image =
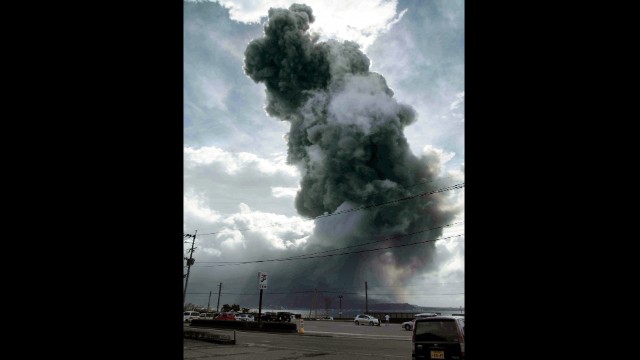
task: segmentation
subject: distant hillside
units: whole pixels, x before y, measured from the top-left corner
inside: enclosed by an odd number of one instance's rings
[[[335,296],[327,296],[319,295],[317,303],[315,305],[311,294],[288,294],[284,295],[276,294],[266,294],[262,305],[264,309],[304,309],[317,308],[318,311],[325,311],[326,308],[336,311],[340,306],[340,300]],[[460,307],[426,307],[405,303],[379,303],[369,298],[368,309],[371,311],[405,312],[410,313],[452,311],[459,311]],[[341,307],[345,313],[350,310],[361,312],[365,309],[365,298],[357,295],[345,294],[341,302]],[[238,305],[258,309],[258,303],[257,299],[251,299]]]
[[[373,304],[369,305],[369,309],[376,311],[392,311],[390,310],[399,311],[405,311],[410,312],[417,311],[421,309],[421,307],[414,305],[406,303],[379,303],[377,304]]]
[[[395,311],[418,312],[437,312],[440,310],[459,310],[459,307],[424,307],[416,305],[405,303],[379,303],[377,304],[370,304],[368,309],[375,311]]]

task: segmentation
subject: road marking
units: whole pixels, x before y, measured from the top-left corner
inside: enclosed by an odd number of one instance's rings
[[[338,332],[333,332],[311,331],[306,331],[305,333],[313,334],[317,333],[318,334],[327,334],[344,335],[354,337],[365,337],[392,338],[397,338],[397,339],[410,341],[411,339],[410,337],[406,336],[389,335],[363,334],[346,333]]]

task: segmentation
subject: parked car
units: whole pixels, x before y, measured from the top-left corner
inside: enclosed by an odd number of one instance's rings
[[[414,319],[402,323],[401,325],[405,330],[410,331],[413,329],[413,325],[415,320],[419,318],[433,317],[439,315],[436,313],[420,313],[415,315]]]
[[[228,320],[235,321],[236,319],[236,317],[234,313],[226,312],[228,313],[221,313],[217,315],[214,319],[215,320]]]
[[[265,312],[267,313],[262,313],[260,317],[261,317],[261,321],[266,322],[274,322],[278,320],[276,312]]]
[[[424,313],[419,313],[415,315],[416,318],[421,317],[430,317],[437,316],[441,315],[441,313],[431,312],[428,312]]]
[[[277,312],[276,315],[276,321],[281,322],[291,322],[291,321],[293,314],[289,312]]]
[[[318,320],[334,320],[332,316],[324,316],[317,319]]]
[[[185,311],[183,314],[183,321],[186,322],[191,322],[191,320],[195,319],[199,319],[199,317],[200,313],[196,311]]]
[[[366,324],[373,326],[373,325],[380,326],[380,320],[372,316],[364,314],[360,314],[355,317],[354,321],[355,325]]]
[[[423,359],[465,359],[464,318],[456,316],[437,316],[433,317],[417,318],[414,322],[413,326],[412,345],[412,359],[416,360]]]
[[[236,314],[235,316],[237,321],[255,321],[255,319],[253,315],[249,314],[244,314],[244,313],[242,314]]]
[[[411,331],[413,328],[413,324],[416,318],[413,319],[409,321],[403,322],[401,325],[401,327],[408,331]]]
[[[212,313],[200,313],[199,315],[199,319],[214,319],[214,318],[216,314]]]

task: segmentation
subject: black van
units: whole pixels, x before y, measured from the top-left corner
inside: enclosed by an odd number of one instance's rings
[[[412,359],[416,360],[421,359],[444,359],[465,360],[464,327],[464,318],[455,316],[435,316],[437,317],[420,318],[416,319],[414,325],[412,339]]]
[[[291,320],[293,316],[293,314],[289,312],[278,312],[276,313],[277,317],[277,321],[280,322],[291,322]]]

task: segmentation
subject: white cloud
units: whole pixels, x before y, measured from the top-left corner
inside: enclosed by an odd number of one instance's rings
[[[221,245],[230,249],[233,249],[240,245],[244,249],[246,249],[246,244],[245,244],[243,235],[240,231],[233,229],[224,229],[217,234],[216,239],[225,239],[221,243]]]
[[[216,211],[209,208],[205,205],[203,205],[203,200],[194,194],[185,194],[184,199],[184,216],[187,217],[191,215],[196,217],[209,223],[215,223],[221,220],[221,215]]]
[[[217,108],[224,111],[228,111],[225,102],[231,88],[231,84],[225,82],[218,77],[205,77],[203,76],[196,79],[194,86],[197,86],[204,95],[202,104],[210,109]]]
[[[234,174],[242,169],[249,168],[255,168],[260,172],[266,174],[284,173],[290,176],[299,176],[297,168],[286,164],[283,157],[279,156],[272,160],[262,158],[254,154],[246,152],[233,153],[225,151],[215,146],[197,148],[187,147],[184,148],[185,162],[185,167],[191,167],[201,165],[209,165],[213,163],[218,163],[223,165],[225,170],[228,174]]]
[[[303,245],[307,241],[291,241],[297,239],[306,238],[313,233],[315,225],[313,221],[307,221],[304,219],[296,216],[290,217],[278,214],[252,210],[246,203],[239,204],[240,212],[227,217],[224,221],[226,226],[249,231],[254,235],[252,246],[259,248],[266,247],[270,249],[292,249]]]
[[[285,197],[295,198],[297,192],[299,188],[289,187],[271,187],[273,196],[278,198]]]
[[[372,0],[365,2],[358,0],[306,0],[302,2],[311,7],[316,21],[311,24],[310,31],[321,35],[321,40],[332,38],[340,40],[350,40],[359,44],[365,49],[374,42],[379,35],[387,31],[402,18],[406,10],[398,14],[396,10],[398,4],[397,0]],[[216,0],[230,11],[230,19],[247,23],[259,23],[262,17],[267,17],[269,7],[280,8],[288,8],[293,2],[289,0]]]
[[[454,254],[464,247],[463,246],[462,241],[464,241],[464,237],[462,236],[451,237],[459,234],[464,233],[464,224],[461,224],[458,226],[447,227],[442,236],[443,240],[436,241],[436,247],[440,252],[445,251],[440,255],[450,254]]]
[[[222,253],[220,250],[214,248],[204,247],[201,250],[207,254],[219,257],[223,254]]]
[[[455,110],[459,108],[460,106],[464,101],[464,97],[465,95],[464,91],[457,94],[456,95],[456,99],[452,102],[450,106],[450,110]]]
[[[463,123],[465,119],[465,113],[464,115],[465,110],[464,105],[465,98],[465,94],[466,93],[463,92],[456,94],[456,99],[451,103],[450,108],[452,117]]]
[[[464,258],[461,256],[455,256],[448,261],[442,264],[439,272],[441,278],[447,279],[451,278],[456,273],[460,273],[464,272]]]
[[[447,152],[443,150],[429,144],[423,147],[422,153],[422,157],[426,159],[428,163],[432,166],[433,172],[438,175],[439,175],[445,170],[445,166],[447,162],[454,158],[455,154],[454,152]]]
[[[200,220],[208,215],[211,221],[221,220],[213,217],[213,213],[203,213],[202,208],[215,209],[216,213],[224,217],[237,213],[239,204],[243,203],[249,206],[254,210],[259,211],[290,215],[296,215],[293,198],[295,194],[293,189],[298,187],[300,176],[297,168],[290,166],[286,164],[286,154],[280,153],[258,155],[246,152],[234,152],[226,151],[214,146],[196,148],[184,147],[184,191],[188,198],[194,198],[198,201],[190,200],[185,209],[185,221],[188,227],[192,231],[199,228],[203,225],[208,228],[213,227]],[[192,213],[201,215],[199,217],[191,215]]]

